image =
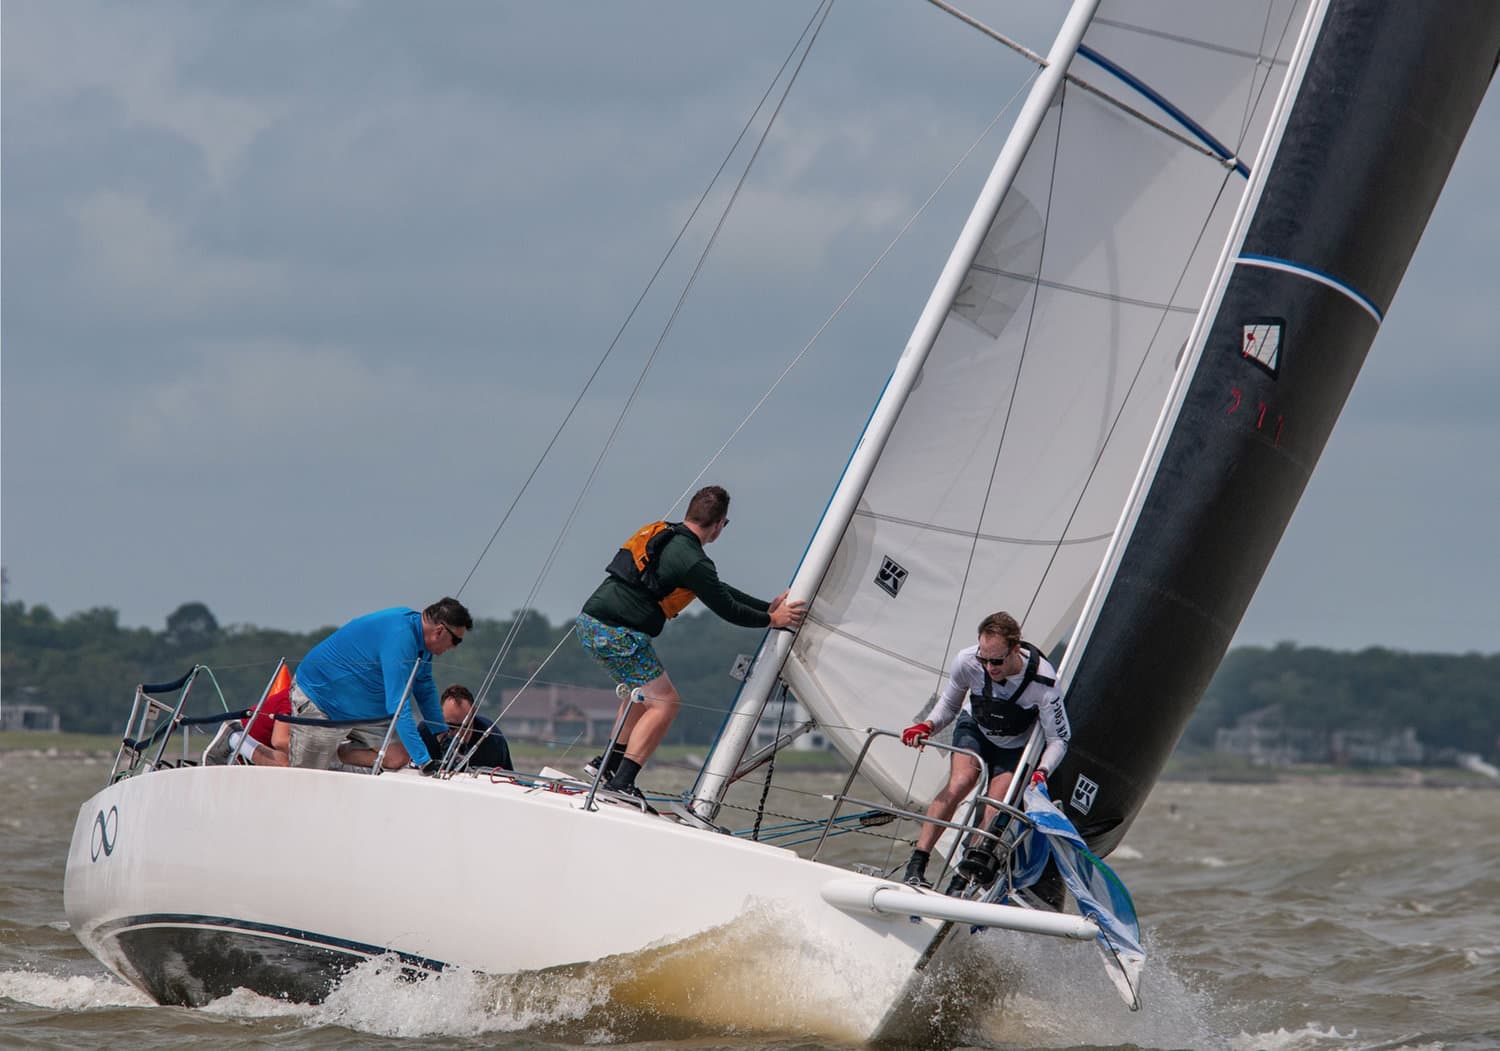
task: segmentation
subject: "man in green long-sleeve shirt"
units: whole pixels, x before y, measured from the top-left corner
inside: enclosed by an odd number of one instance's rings
[[[625,724],[612,751],[589,764],[591,775],[604,765],[606,788],[639,797],[634,779],[665,736],[682,703],[652,644],[667,622],[696,597],[722,619],[747,628],[797,628],[805,616],[805,602],[788,600],[784,591],[769,603],[722,583],[703,546],[719,538],[728,523],[729,494],[719,486],[707,486],[692,497],[683,523],[656,522],[642,528],[626,542],[608,568],[610,574],[588,599],[575,624],[582,645],[614,679],[626,705]],[[639,703],[629,702],[633,691]]]

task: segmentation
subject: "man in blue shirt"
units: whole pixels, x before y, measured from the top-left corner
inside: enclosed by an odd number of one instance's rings
[[[396,727],[402,747],[393,741],[383,764],[388,768],[404,766],[408,760],[425,770],[436,766],[418,730],[413,708],[419,708],[425,720],[442,729],[443,716],[431,671],[432,658],[458,646],[473,623],[468,610],[455,599],[445,597],[420,612],[400,606],[353,619],[314,647],[297,667],[291,691],[293,714],[299,718],[337,721],[369,720],[361,726],[321,726],[292,723],[290,746],[290,766],[327,770],[347,739],[362,747],[379,749],[392,716],[401,708]],[[410,683],[410,704],[400,705]]]

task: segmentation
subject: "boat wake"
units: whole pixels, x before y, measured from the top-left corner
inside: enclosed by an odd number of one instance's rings
[[[715,1036],[781,1035],[846,1046],[859,1043],[909,975],[907,971],[849,973],[834,964],[837,946],[820,946],[802,929],[788,930],[786,917],[766,905],[754,905],[733,923],[690,939],[584,965],[498,977],[456,968],[414,979],[393,954],[368,960],[347,974],[321,1005],[288,1003],[240,989],[199,1009],[208,1014],[244,1020],[282,1020],[308,1030],[327,1026],[398,1038],[467,1037],[493,1033],[524,1033],[542,1040],[588,1045],[688,1040]],[[977,935],[954,932],[969,943],[965,954],[987,959],[996,978],[983,992],[990,1005],[976,1016],[959,1008],[976,990],[956,973],[934,974],[921,993],[929,1017],[953,1022],[920,1044],[1055,1047],[1130,1043],[1147,1047],[1228,1046],[1233,1042],[1211,1022],[1212,1004],[1164,967],[1153,967],[1142,1012],[1129,1013],[1092,959],[1092,945],[1065,943],[988,930]],[[53,976],[30,971],[0,972],[0,998],[60,1011],[156,1006],[147,996],[110,976]],[[951,997],[954,1011],[942,1010]]]
[[[404,979],[399,961],[389,957],[369,961],[347,975],[310,1020],[391,1036],[472,1035],[489,1032],[525,1032],[547,1039],[588,1044],[683,1039],[725,1033],[793,1034],[846,1044],[858,1041],[907,976],[905,972],[849,974],[832,964],[841,958],[837,946],[819,946],[802,927],[789,929],[785,917],[762,905],[753,905],[733,923],[676,943],[580,965],[495,977],[453,968],[415,981]]]
[[[394,954],[369,959],[346,974],[321,1005],[299,1004],[262,996],[241,988],[198,1009],[209,1014],[249,1020],[287,1019],[309,1028],[335,1026],[375,1035],[408,1038],[523,1032],[542,1039],[587,1044],[672,1040],[724,1034],[791,1034],[843,1045],[859,1042],[910,973],[898,967],[881,974],[874,963],[854,974],[835,963],[848,957],[835,945],[819,945],[809,932],[769,906],[753,902],[734,922],[686,940],[585,964],[497,977],[456,967],[415,977]],[[111,976],[61,977],[26,971],[0,972],[0,998],[59,1011],[156,1006],[150,998]]]

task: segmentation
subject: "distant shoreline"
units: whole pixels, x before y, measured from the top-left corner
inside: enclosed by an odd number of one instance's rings
[[[1223,774],[1201,771],[1179,773],[1167,772],[1160,777],[1159,783],[1169,782],[1201,784],[1272,785],[1317,785],[1335,787],[1470,789],[1500,789],[1500,781],[1452,767],[1424,768],[1378,767],[1359,771],[1329,772],[1276,768],[1261,776],[1239,773]]]
[[[1359,769],[1335,769],[1324,767],[1258,767],[1230,764],[1217,768],[1199,756],[1185,761],[1173,759],[1158,781],[1162,783],[1179,783],[1241,785],[1307,785],[1336,787],[1468,789],[1500,789],[1500,781],[1456,767],[1374,767]],[[68,760],[91,763],[113,761],[119,741],[104,735],[35,734],[28,732],[0,733],[0,759]],[[786,770],[839,772],[843,766],[832,753],[786,752],[777,758]],[[707,747],[682,745],[664,747],[661,758],[675,766],[690,763],[696,768]],[[541,764],[558,759],[557,750],[518,742],[512,746],[518,761]]]

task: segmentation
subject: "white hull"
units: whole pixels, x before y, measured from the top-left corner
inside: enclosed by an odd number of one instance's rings
[[[777,975],[838,1035],[858,1041],[877,1037],[886,1018],[921,985],[915,969],[944,926],[939,920],[858,907],[858,887],[891,885],[766,845],[697,829],[616,805],[584,812],[581,797],[465,775],[445,782],[406,772],[375,777],[301,770],[222,767],[166,770],[126,779],[100,792],[81,806],[66,866],[65,907],[73,930],[94,956],[162,1003],[202,1004],[243,985],[265,995],[320,1000],[345,971],[372,956],[394,951],[417,970],[457,966],[495,975],[535,972],[683,944],[750,919],[800,947],[780,960]],[[807,975],[795,974],[798,951],[809,963]],[[771,1024],[797,1028],[796,1020],[780,1016]],[[695,1014],[692,1003],[667,1009]]]

